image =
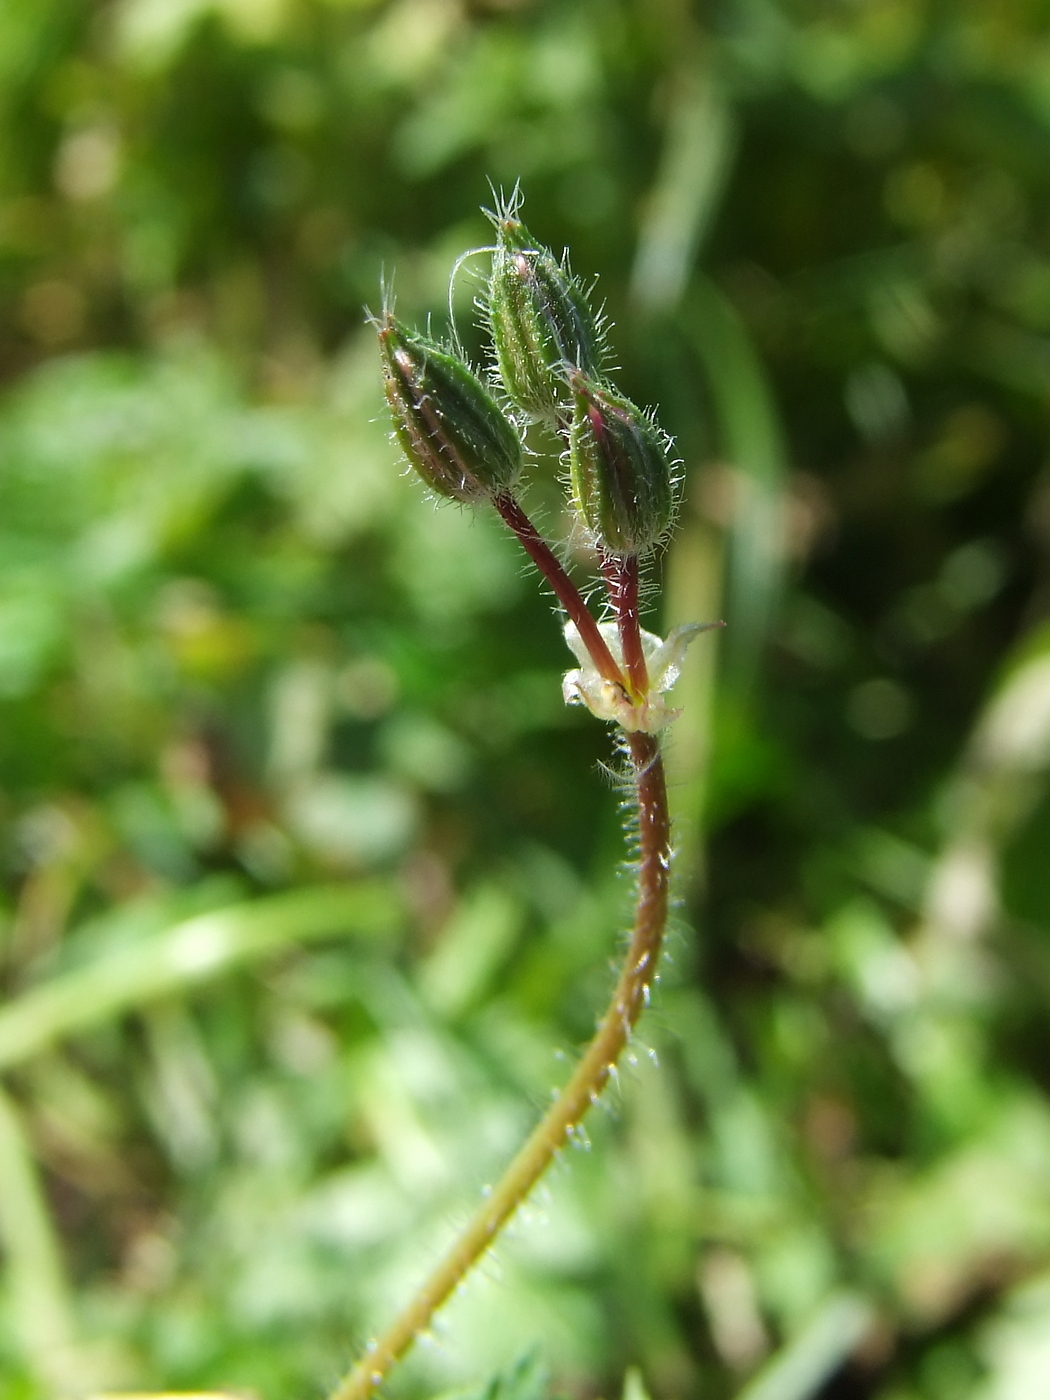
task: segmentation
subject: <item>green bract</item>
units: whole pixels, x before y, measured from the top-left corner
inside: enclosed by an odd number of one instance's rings
[[[463,502],[474,502],[511,489],[523,468],[523,451],[520,436],[482,381],[458,357],[406,329],[387,312],[378,328],[386,395],[392,414],[395,430],[411,465],[437,494]]]
[[[668,440],[661,430],[629,400],[606,385],[600,385],[580,374],[571,375],[574,399],[573,416],[569,439],[570,474],[575,507],[601,547],[615,556],[638,555],[658,543],[672,523],[675,508],[673,467],[668,454]]]
[[[572,397],[567,378],[574,368],[593,376],[599,372],[601,357],[601,330],[580,286],[565,263],[559,263],[548,249],[537,243],[518,219],[507,210],[493,218],[497,236],[487,306],[499,373],[508,395],[515,404],[536,420],[555,421],[568,410]]]

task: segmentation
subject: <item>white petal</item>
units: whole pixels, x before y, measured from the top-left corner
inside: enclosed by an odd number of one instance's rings
[[[661,693],[671,689],[679,677],[688,646],[699,634],[720,624],[714,623],[684,624],[672,629],[667,638],[649,658],[651,688]]]
[[[585,672],[596,672],[589,652],[575,624],[571,621],[567,621],[564,626],[564,639]],[[599,632],[618,664],[622,664],[622,652],[620,644],[618,628],[615,622],[597,623]]]
[[[580,664],[580,668],[566,673],[563,679],[563,696],[566,704],[584,704],[597,718],[619,724],[624,730],[656,733],[679,716],[680,711],[669,707],[661,697],[678,680],[687,647],[699,633],[721,624],[716,623],[688,624],[674,628],[665,641],[655,634],[642,630],[641,639],[650,679],[649,695],[637,705],[631,703],[622,687],[601,677],[575,625],[572,621],[565,623],[564,634],[567,644]],[[623,666],[622,647],[616,622],[598,623],[599,631],[618,665]]]

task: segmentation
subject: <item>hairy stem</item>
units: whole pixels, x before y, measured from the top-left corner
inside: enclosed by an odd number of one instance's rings
[[[649,693],[649,681],[646,661],[641,640],[639,610],[639,561],[636,555],[619,557],[604,553],[602,560],[602,569],[610,599],[617,621],[630,698],[635,704]]]
[[[493,498],[493,505],[549,583],[559,602],[577,629],[599,673],[607,680],[626,690],[625,680],[582,596],[553,552],[514,497],[508,493],[498,493]]]
[[[647,733],[626,734],[637,792],[639,853],[635,915],[630,945],[610,1003],[573,1075],[454,1244],[399,1317],[381,1337],[369,1345],[362,1360],[334,1390],[328,1400],[367,1400],[400,1357],[429,1325],[435,1313],[487,1251],[604,1088],[646,1002],[658,960],[667,917],[670,835],[665,777],[657,739]]]

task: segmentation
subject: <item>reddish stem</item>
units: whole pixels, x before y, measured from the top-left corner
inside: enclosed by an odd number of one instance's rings
[[[611,602],[617,621],[631,699],[636,704],[648,696],[649,680],[646,661],[642,644],[639,611],[639,565],[637,555],[619,556],[602,554],[602,569]]]
[[[518,538],[524,548],[552,588],[559,602],[575,626],[597,670],[605,679],[626,690],[625,679],[582,596],[549,546],[536,529],[515,498],[507,493],[493,495],[493,504],[505,522]]]
[[[329,1400],[370,1400],[396,1361],[431,1324],[433,1316],[488,1250],[605,1087],[646,1003],[655,976],[667,918],[670,857],[670,835],[665,778],[657,737],[634,731],[626,735],[637,790],[639,851],[635,919],[630,944],[611,1002],[571,1078],[453,1245],[402,1313],[382,1336],[371,1343],[362,1359],[329,1396]]]

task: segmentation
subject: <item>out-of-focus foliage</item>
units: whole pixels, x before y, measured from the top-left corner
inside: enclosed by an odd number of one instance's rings
[[[1050,8],[1033,0],[729,0],[701,7],[674,0],[6,0],[0,10],[0,945],[5,1001],[0,1011],[0,1394],[27,1399],[88,1389],[226,1387],[277,1400],[323,1390],[399,1303],[525,1131],[603,1002],[627,899],[616,798],[595,770],[608,736],[559,700],[565,652],[546,601],[493,520],[425,502],[387,442],[375,349],[360,309],[394,273],[400,316],[442,328],[445,281],[461,250],[486,242],[485,184],[525,183],[529,227],[602,282],[627,392],[659,407],[685,458],[686,500],[654,626],[725,615],[724,641],[696,646],[672,743],[681,905],[663,983],[617,1091],[587,1126],[597,1150],[573,1151],[391,1385],[406,1398],[454,1386],[535,1400],[543,1374],[514,1360],[538,1345],[557,1393],[768,1400],[1030,1400],[1050,1375],[1050,792],[1050,486],[1044,445],[1050,380]],[[552,464],[536,461],[532,501],[556,531],[562,507]],[[479,272],[483,254],[460,269],[453,303],[465,341]]]

